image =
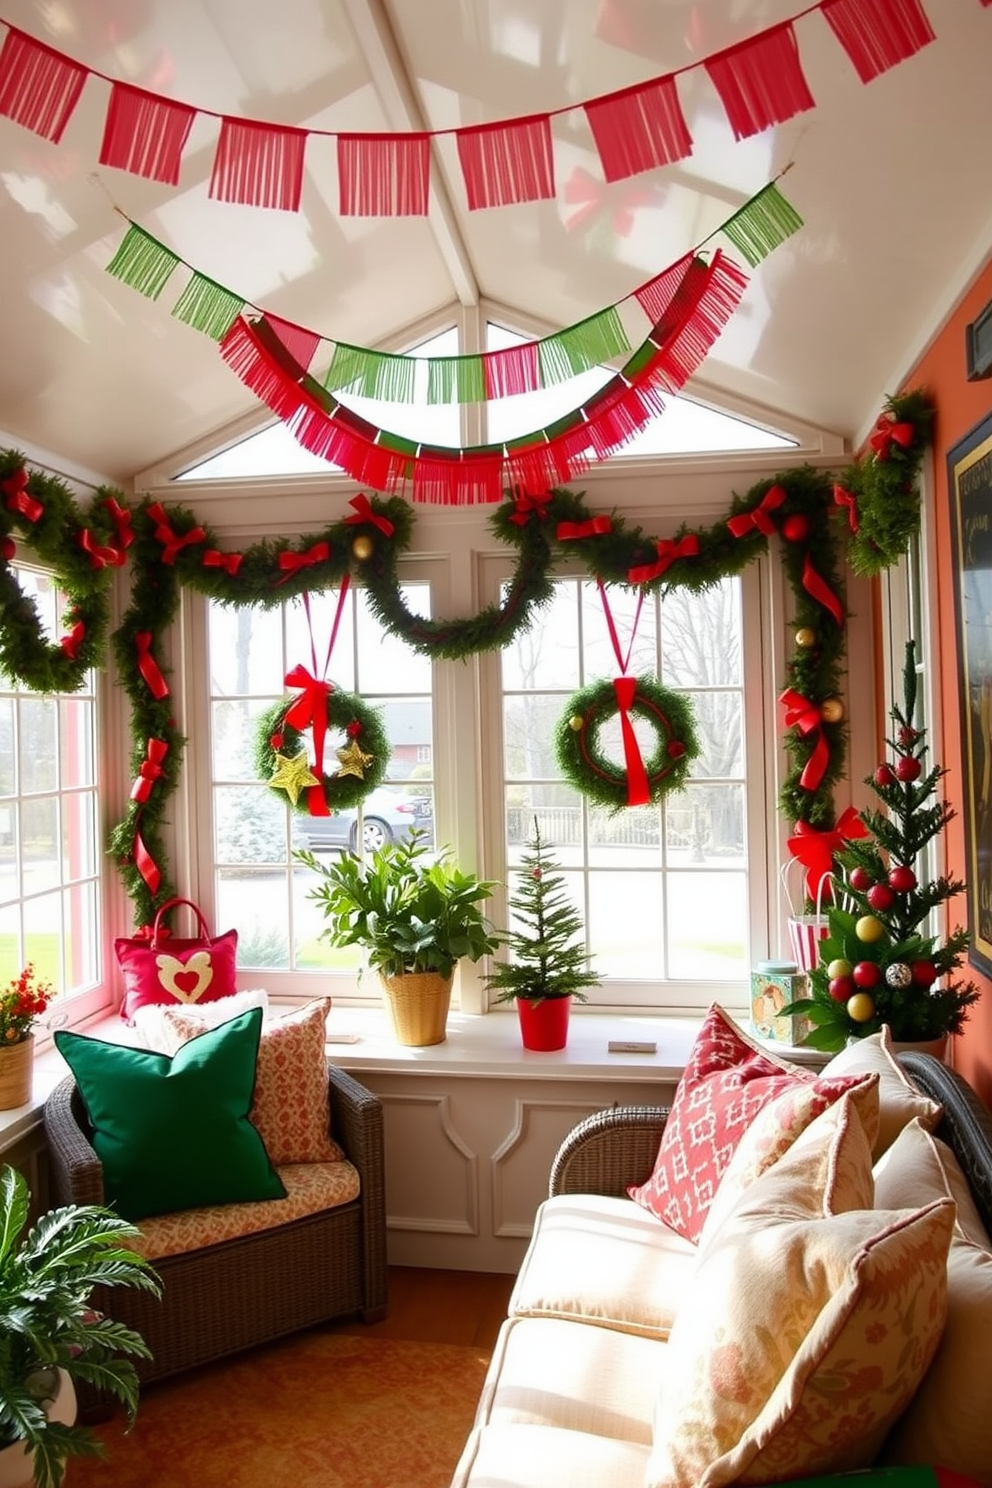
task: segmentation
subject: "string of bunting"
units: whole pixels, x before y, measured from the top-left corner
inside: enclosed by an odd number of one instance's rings
[[[454,129],[400,133],[361,133],[300,128],[228,115],[201,108],[119,81],[52,48],[9,23],[0,56],[0,115],[58,144],[89,80],[98,79],[110,86],[98,163],[175,187],[179,182],[184,150],[198,114],[220,121],[208,192],[216,200],[291,211],[300,209],[305,163],[319,175],[319,160],[307,161],[311,140],[335,140],[339,213],[343,216],[423,216],[428,212],[434,140],[453,138],[469,211],[552,198],[556,195],[552,119],[582,112],[606,182],[614,182],[678,162],[692,154],[693,142],[679,99],[679,78],[703,71],[718,96],[735,139],[743,140],[816,107],[801,61],[795,26],[809,16],[820,15],[865,85],[918,52],[936,38],[921,0],[819,0],[786,20],[702,60],[609,94],[536,114]]]
[[[846,628],[841,558],[857,573],[875,575],[898,560],[919,523],[918,474],[934,411],[925,393],[915,391],[888,401],[864,456],[835,476],[806,466],[788,470],[731,499],[727,515],[710,526],[653,539],[614,513],[590,512],[581,495],[562,489],[502,500],[489,517],[494,538],[516,551],[514,570],[501,601],[463,619],[428,619],[407,609],[398,564],[413,539],[413,508],[400,497],[354,496],[344,517],[296,542],[266,539],[240,551],[224,551],[209,526],[184,506],[143,499],[133,504],[118,490],[102,487],[85,510],[62,480],[29,468],[18,450],[0,451],[0,666],[15,680],[41,693],[72,692],[82,685],[88,668],[106,664],[108,642],[130,706],[132,786],[124,814],[108,841],[140,926],[151,922],[159,905],[172,895],[163,828],[168,801],[179,781],[185,743],[175,718],[163,643],[184,587],[228,605],[278,606],[290,597],[341,584],[350,573],[363,585],[370,609],[386,631],[433,659],[457,659],[501,648],[531,624],[552,597],[554,563],[578,561],[596,580],[653,590],[683,584],[699,592],[725,576],[738,574],[774,540],[793,596],[794,655],[789,661],[782,738],[791,763],[779,800],[803,866],[829,856],[847,824],[834,812],[832,790],[844,771],[845,726],[837,707]],[[52,641],[36,608],[21,590],[12,563],[21,548],[46,563],[67,600],[62,635]],[[110,635],[110,578],[129,566],[132,592],[121,623]]]
[[[157,300],[180,269],[189,269],[189,277],[171,312],[174,317],[220,342],[241,315],[254,311],[304,374],[308,373],[323,346],[332,346],[327,370],[317,379],[322,388],[390,402],[439,404],[489,401],[551,387],[633,350],[619,310],[624,304],[635,304],[652,325],[671,300],[672,287],[709,243],[723,234],[752,269],[803,225],[802,218],[778,187],[788,166],[688,253],[616,302],[551,335],[488,353],[433,357],[396,354],[328,339],[311,329],[294,324],[253,303],[199,271],[121,212],[129,226],[105,271],[149,299]]]

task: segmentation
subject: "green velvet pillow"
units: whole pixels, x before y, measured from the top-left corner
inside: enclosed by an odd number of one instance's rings
[[[287,1193],[249,1116],[263,1012],[256,1007],[188,1042],[172,1057],[64,1031],[57,1031],[53,1038],[76,1080],[93,1129],[92,1143],[103,1165],[106,1201],[131,1222],[157,1214],[207,1205],[282,1198]]]

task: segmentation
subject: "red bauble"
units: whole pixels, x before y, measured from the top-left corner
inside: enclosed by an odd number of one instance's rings
[[[874,780],[876,785],[883,788],[891,786],[896,783],[896,778],[891,766],[887,763],[883,763],[877,767],[874,773]]]
[[[797,513],[787,516],[783,521],[781,529],[783,537],[789,542],[802,542],[809,536],[810,526],[809,520],[803,513]]]
[[[879,984],[882,978],[881,968],[874,962],[868,961],[862,961],[855,964],[852,971],[852,977],[855,984],[859,989],[870,990]]]
[[[927,960],[917,960],[911,963],[912,980],[922,986],[929,986],[936,980],[938,973],[936,968],[932,962]]]
[[[898,865],[891,870],[888,875],[888,885],[898,893],[907,893],[913,890],[917,884],[917,878],[912,869],[903,865]]]
[[[861,866],[857,866],[850,871],[849,880],[851,887],[857,891],[863,892],[869,889],[873,882],[873,878],[866,868]]]
[[[874,911],[886,912],[892,906],[895,896],[888,884],[877,883],[873,885],[867,892],[867,902]]]
[[[912,756],[906,756],[899,759],[896,764],[895,772],[899,780],[903,782],[913,782],[921,775],[922,767],[919,760]]]
[[[851,976],[843,976],[830,979],[828,983],[828,991],[831,998],[839,1002],[846,1003],[855,990],[855,985]]]

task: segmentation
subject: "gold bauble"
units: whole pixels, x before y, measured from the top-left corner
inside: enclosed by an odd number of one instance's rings
[[[836,696],[832,696],[825,699],[820,706],[820,712],[822,720],[829,724],[835,724],[841,722],[845,714],[845,708],[842,699]]]
[[[371,538],[367,535],[362,534],[355,537],[351,545],[351,553],[357,561],[365,561],[372,557],[374,550],[374,545]]]
[[[584,719],[579,715],[572,715],[569,720],[569,728],[578,733],[583,727]]]
[[[817,637],[815,630],[811,627],[801,627],[796,631],[795,638],[796,644],[803,649],[808,649],[816,645]]]

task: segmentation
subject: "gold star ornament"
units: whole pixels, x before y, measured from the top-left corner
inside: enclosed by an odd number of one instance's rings
[[[302,791],[306,788],[320,784],[318,778],[311,772],[305,750],[291,757],[276,753],[275,758],[276,767],[269,780],[270,786],[285,790],[295,807]]]
[[[356,741],[352,740],[347,746],[336,751],[340,766],[337,772],[338,776],[354,776],[360,780],[364,780],[364,772],[374,761],[374,756],[363,752]]]

